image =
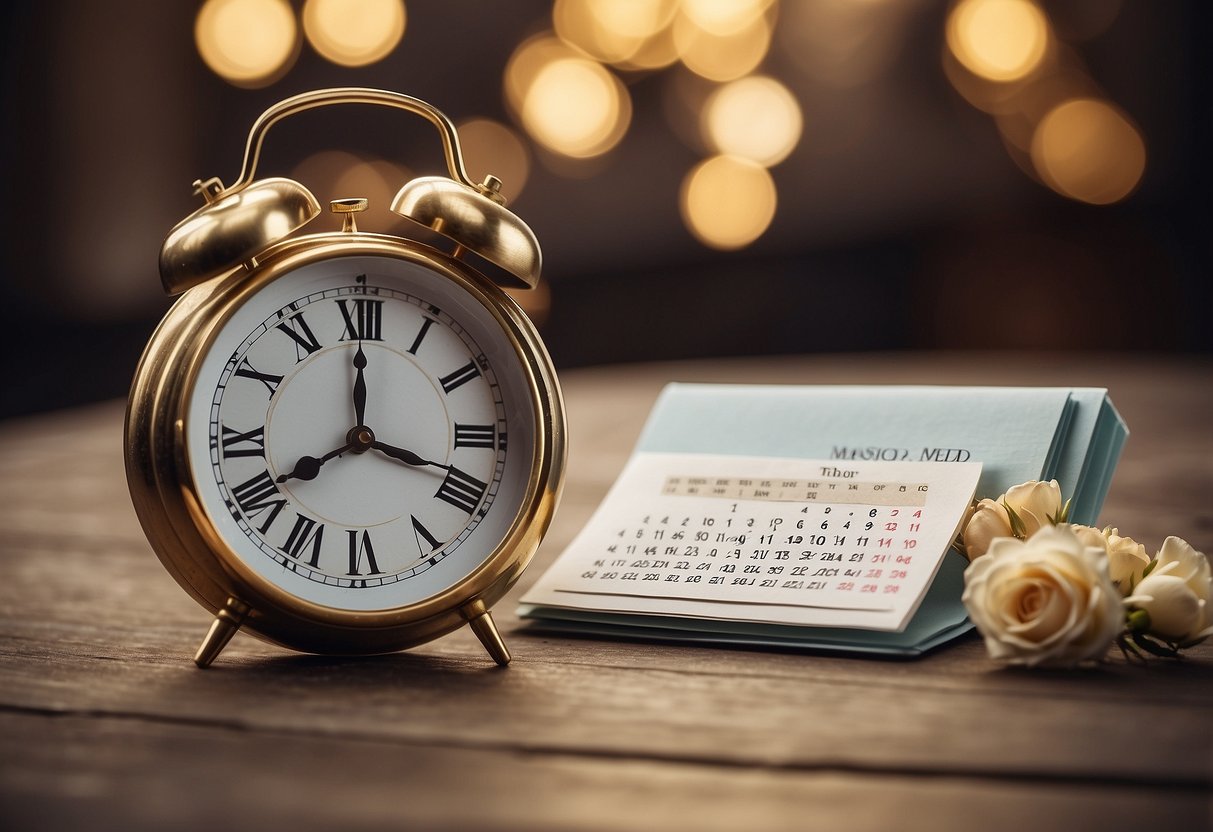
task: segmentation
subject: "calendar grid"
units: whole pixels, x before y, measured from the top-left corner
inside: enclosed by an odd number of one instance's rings
[[[981,468],[975,464],[850,462],[844,467],[828,460],[641,453],[634,456],[593,518],[528,596],[526,602],[564,608],[817,626],[897,630],[903,628],[930,584],[973,493]]]

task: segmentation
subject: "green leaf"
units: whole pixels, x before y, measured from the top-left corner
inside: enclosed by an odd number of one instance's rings
[[[1059,525],[1068,522],[1071,504],[1071,500],[1068,499],[1060,509],[1056,515],[1047,518],[1052,525]]]
[[[1177,658],[1179,654],[1178,650],[1164,645],[1154,641],[1142,634],[1138,633],[1134,633],[1131,637],[1134,643],[1143,650],[1155,656],[1166,658]]]
[[[1025,540],[1027,536],[1026,527],[1022,520],[1014,510],[1006,503],[1004,498],[1003,505],[1004,509],[1007,511],[1012,533],[1014,537],[1020,540]]]
[[[1146,659],[1138,648],[1127,638],[1124,633],[1117,637],[1115,642],[1125,659],[1130,662],[1136,661],[1145,663]]]
[[[1157,566],[1157,559],[1153,559],[1147,566],[1143,571],[1142,576],[1143,579],[1151,574]]]

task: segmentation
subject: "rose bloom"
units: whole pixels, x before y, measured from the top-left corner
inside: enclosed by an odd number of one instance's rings
[[[1012,523],[1007,508],[1013,510],[1023,523],[1025,536],[1030,537],[1041,528],[1051,524],[1049,518],[1056,518],[1063,509],[1060,488],[1056,480],[1046,482],[1032,481],[1015,486],[995,500],[983,499],[979,501],[965,522],[962,534],[962,539],[966,555],[970,561],[985,554],[993,540],[1000,537],[1013,537]]]
[[[1018,515],[1024,524],[1025,537],[1029,538],[1042,528],[1052,524],[1051,518],[1056,518],[1061,513],[1063,502],[1059,485],[1055,479],[1048,482],[1032,481],[1015,486],[1004,494],[1001,501]]]
[[[1119,536],[1118,529],[1106,528],[1102,531],[1088,526],[1072,525],[1072,529],[1084,545],[1104,549],[1107,554],[1109,573],[1111,578],[1123,595],[1128,593],[1132,585],[1141,580],[1144,570],[1151,563],[1144,546],[1130,538]]]
[[[1124,603],[1133,608],[1144,610],[1149,614],[1150,622],[1147,632],[1182,646],[1191,646],[1213,634],[1213,577],[1207,557],[1179,537],[1172,536],[1166,539],[1157,556],[1155,569],[1136,586],[1132,595]]]
[[[1044,526],[1025,542],[1010,538],[994,539],[987,554],[972,561],[965,573],[965,588],[962,599],[992,658],[1014,665],[1069,667],[1084,661],[1101,659],[1123,628],[1125,617],[1121,596],[1108,575],[1106,556],[1096,547],[1086,547],[1068,526]]]
[[[987,498],[980,500],[974,508],[963,529],[962,538],[966,556],[971,561],[985,554],[993,540],[1000,537],[1013,537],[1008,514],[1000,503]]]

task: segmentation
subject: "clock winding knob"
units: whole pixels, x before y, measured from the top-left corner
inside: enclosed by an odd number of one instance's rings
[[[352,233],[357,231],[355,215],[367,210],[369,204],[367,198],[343,198],[330,201],[330,208],[331,212],[343,218],[342,231]]]

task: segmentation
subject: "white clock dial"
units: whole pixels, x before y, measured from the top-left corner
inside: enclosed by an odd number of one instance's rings
[[[534,418],[525,366],[500,324],[479,300],[449,278],[406,260],[361,255],[311,263],[268,284],[226,321],[203,363],[189,410],[188,448],[203,505],[230,549],[256,574],[304,600],[341,609],[380,611],[419,602],[457,583],[483,562],[506,536],[523,500],[534,451]]]

